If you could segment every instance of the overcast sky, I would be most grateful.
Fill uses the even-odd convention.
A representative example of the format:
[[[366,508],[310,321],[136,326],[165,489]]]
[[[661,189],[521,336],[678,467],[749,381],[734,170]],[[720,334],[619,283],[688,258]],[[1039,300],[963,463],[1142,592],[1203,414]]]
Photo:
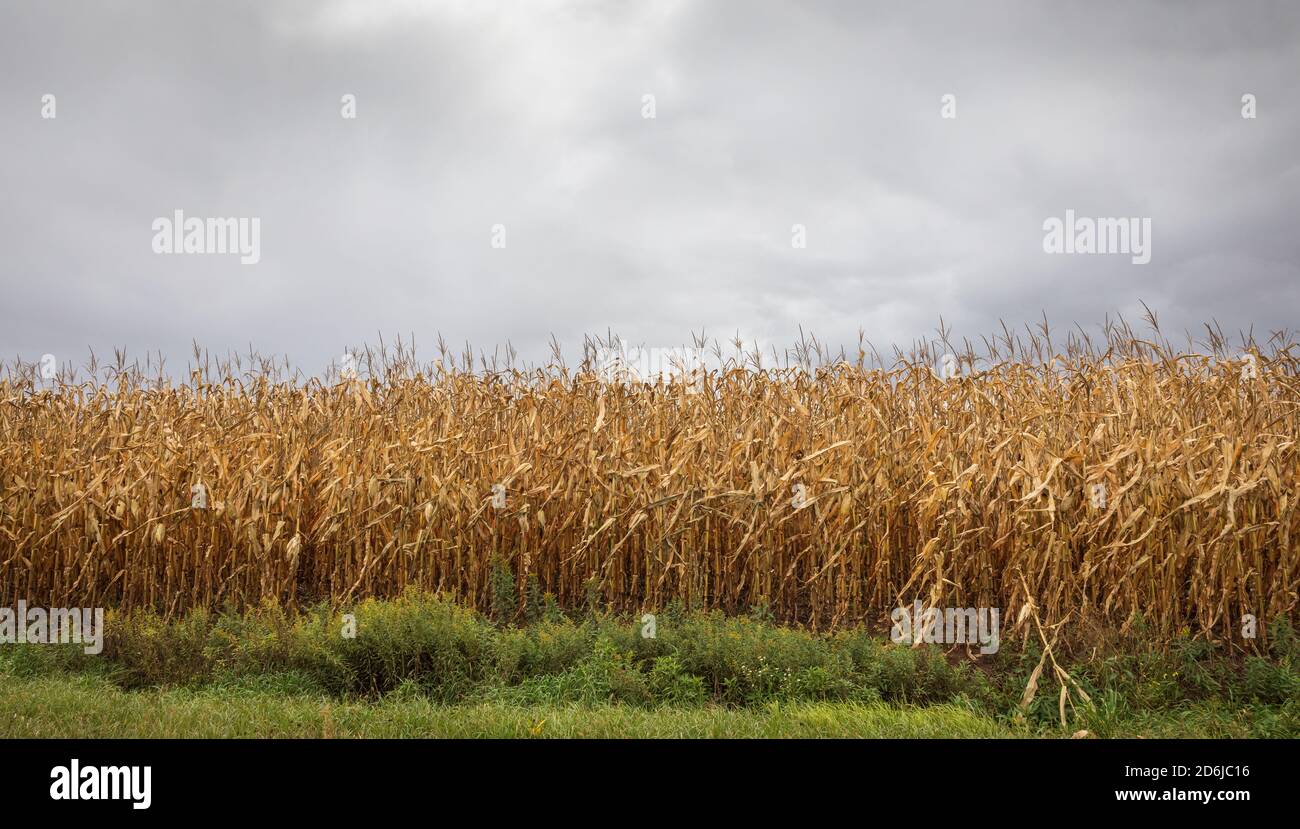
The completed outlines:
[[[788,345],[802,326],[831,342],[854,342],[860,328],[879,346],[932,334],[942,314],[958,336],[978,337],[1005,321],[1093,329],[1109,313],[1139,318],[1144,299],[1171,333],[1216,317],[1229,330],[1254,325],[1257,333],[1297,324],[1300,290],[1300,5],[1294,2],[1060,3],[492,2],[0,2],[0,360],[160,350],[183,362],[194,339],[216,352],[253,345],[318,372],[347,346],[412,332],[428,357],[437,335],[487,348],[510,341],[527,356],[542,356],[551,333],[574,355],[584,332],[614,332],[645,346],[678,346],[698,331]],[[1070,208],[1087,217],[1149,217],[1152,261],[1135,266],[1128,255],[1048,255],[1042,223]],[[243,266],[235,254],[156,255],[152,223],[180,208],[187,216],[259,218],[260,262]],[[942,118],[943,95],[955,95],[957,118]],[[356,118],[343,118],[341,97],[355,94]],[[1256,118],[1242,118],[1244,94],[1256,96]],[[806,227],[806,248],[792,246],[793,225]],[[54,95],[55,118],[43,118],[43,95]],[[505,248],[491,245],[496,224],[505,226]]]

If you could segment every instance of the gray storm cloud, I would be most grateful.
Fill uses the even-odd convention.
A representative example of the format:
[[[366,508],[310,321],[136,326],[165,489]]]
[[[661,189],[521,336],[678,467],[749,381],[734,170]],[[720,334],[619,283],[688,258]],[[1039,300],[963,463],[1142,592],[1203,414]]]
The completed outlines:
[[[311,373],[354,344],[413,333],[427,355],[437,334],[489,348],[508,341],[527,357],[544,357],[551,333],[574,355],[584,333],[613,331],[650,346],[680,345],[694,332],[791,344],[802,326],[829,343],[905,343],[933,332],[941,315],[958,336],[979,337],[1004,321],[1092,327],[1110,313],[1139,317],[1143,299],[1175,333],[1215,317],[1227,330],[1293,327],[1300,302],[1300,102],[1300,6],[1290,3],[646,3],[9,3],[0,12],[0,359],[159,351],[183,363],[194,339],[216,352],[253,347],[289,357]],[[1069,209],[1090,217],[1149,217],[1152,261],[1135,267],[1128,256],[1045,254],[1043,222]],[[258,218],[261,256],[254,266],[228,255],[157,255],[150,225],[179,209],[188,216]],[[1241,118],[1243,94],[1257,96],[1257,118]],[[356,119],[341,117],[342,95],[356,95]],[[955,95],[957,118],[941,118],[941,98]],[[807,248],[790,246],[794,224],[806,227]],[[56,118],[42,118],[42,95],[56,96]],[[506,247],[492,247],[492,226],[505,226]],[[655,97],[655,119],[643,118],[645,94]]]

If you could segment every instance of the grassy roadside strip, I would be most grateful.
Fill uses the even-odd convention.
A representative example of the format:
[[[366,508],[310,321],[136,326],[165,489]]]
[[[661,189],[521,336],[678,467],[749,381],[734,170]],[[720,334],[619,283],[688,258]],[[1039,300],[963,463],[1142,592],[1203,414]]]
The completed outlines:
[[[994,720],[954,706],[897,707],[880,704],[830,703],[773,704],[752,709],[731,709],[715,706],[675,709],[643,709],[619,705],[544,707],[520,707],[497,703],[443,706],[418,696],[391,696],[373,703],[220,688],[125,692],[99,678],[85,676],[22,678],[0,675],[0,738],[246,738],[395,737],[458,738],[917,738],[952,737],[978,738],[1019,736]]]
[[[1071,684],[1063,724],[1060,679],[1046,672],[1027,702],[1025,688],[1041,660],[1036,641],[1010,645],[977,660],[958,649],[900,644],[858,627],[820,633],[775,624],[758,609],[747,617],[663,609],[655,638],[644,638],[637,620],[595,610],[578,619],[556,611],[534,618],[492,620],[440,597],[413,593],[397,600],[359,602],[346,625],[341,610],[323,606],[293,613],[269,606],[240,613],[194,613],[168,621],[146,613],[106,617],[101,652],[86,654],[80,645],[0,644],[0,736],[296,736],[323,735],[526,736],[535,725],[572,736],[1069,736],[1081,728],[1096,736],[1283,738],[1300,737],[1300,641],[1285,618],[1276,621],[1268,651],[1235,653],[1214,642],[1186,637],[1162,645],[1141,635],[1057,647]]]
[[[516,705],[498,702],[446,705],[417,694],[392,694],[378,701],[346,700],[246,687],[214,686],[196,689],[124,691],[102,677],[87,675],[20,677],[0,673],[0,738],[764,738],[1015,738],[1047,735],[954,705],[904,706],[834,702],[771,703],[747,709],[718,706],[640,708],[620,704]],[[1273,711],[1231,711],[1210,703],[1168,712],[1142,712],[1107,729],[1110,737],[1195,738],[1271,736],[1276,727],[1258,722],[1259,716],[1276,717]]]

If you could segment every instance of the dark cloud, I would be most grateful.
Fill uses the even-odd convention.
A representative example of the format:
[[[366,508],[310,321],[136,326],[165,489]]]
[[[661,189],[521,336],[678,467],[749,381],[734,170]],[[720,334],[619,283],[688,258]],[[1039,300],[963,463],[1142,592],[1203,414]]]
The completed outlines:
[[[878,345],[930,334],[941,317],[970,338],[993,330],[999,320],[1093,326],[1110,313],[1140,314],[1143,299],[1176,331],[1216,317],[1227,329],[1292,327],[1300,304],[1300,201],[1299,8],[1293,4],[771,3],[64,3],[6,3],[0,28],[0,356],[161,350],[183,361],[194,339],[217,351],[254,345],[318,370],[346,346],[402,332],[430,346],[437,332],[488,347],[509,341],[527,356],[543,356],[551,332],[573,352],[585,332],[615,331],[647,345],[674,346],[698,331],[788,344],[802,326],[833,342],[855,342],[859,327]],[[1152,264],[1134,267],[1126,256],[1051,256],[1042,252],[1042,221],[1069,208],[1088,216],[1150,216],[1153,228]],[[154,255],[150,222],[180,207],[189,215],[260,217],[261,262],[246,267],[233,256]],[[958,119],[940,119],[940,97],[957,95]],[[357,95],[358,119],[339,117],[342,94]],[[40,119],[41,95],[57,95],[58,118]],[[1240,97],[1257,95],[1258,119],[1240,118]],[[807,226],[808,249],[791,249],[791,225]],[[490,247],[492,225],[506,225],[507,248]],[[644,93],[656,95],[656,120],[640,117]]]

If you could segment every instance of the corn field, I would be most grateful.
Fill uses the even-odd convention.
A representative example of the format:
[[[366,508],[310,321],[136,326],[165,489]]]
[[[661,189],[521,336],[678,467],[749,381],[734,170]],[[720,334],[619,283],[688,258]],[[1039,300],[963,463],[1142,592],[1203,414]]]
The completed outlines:
[[[445,592],[487,610],[494,566],[513,574],[521,603],[532,581],[564,607],[579,607],[593,595],[614,611],[651,610],[677,600],[687,607],[742,612],[763,604],[779,619],[820,629],[861,622],[879,626],[897,606],[999,607],[1023,634],[1029,608],[1047,620],[1130,630],[1139,620],[1158,635],[1237,636],[1244,613],[1266,620],[1295,613],[1300,562],[1296,549],[1300,379],[1289,339],[1231,352],[1217,333],[1203,355],[1111,325],[1099,344],[1077,334],[1058,349],[1046,329],[985,340],[982,351],[926,341],[888,361],[860,346],[855,359],[802,344],[781,365],[764,365],[760,354],[723,361],[690,380],[612,381],[593,369],[591,340],[578,366],[506,367],[468,353],[421,365],[406,346],[361,354],[358,375],[302,379],[271,360],[197,358],[186,383],[151,378],[139,365],[89,366],[90,378],[42,378],[22,363],[4,369],[0,386],[0,601],[182,611],[393,596],[412,586]],[[944,351],[956,376],[935,370]]]

